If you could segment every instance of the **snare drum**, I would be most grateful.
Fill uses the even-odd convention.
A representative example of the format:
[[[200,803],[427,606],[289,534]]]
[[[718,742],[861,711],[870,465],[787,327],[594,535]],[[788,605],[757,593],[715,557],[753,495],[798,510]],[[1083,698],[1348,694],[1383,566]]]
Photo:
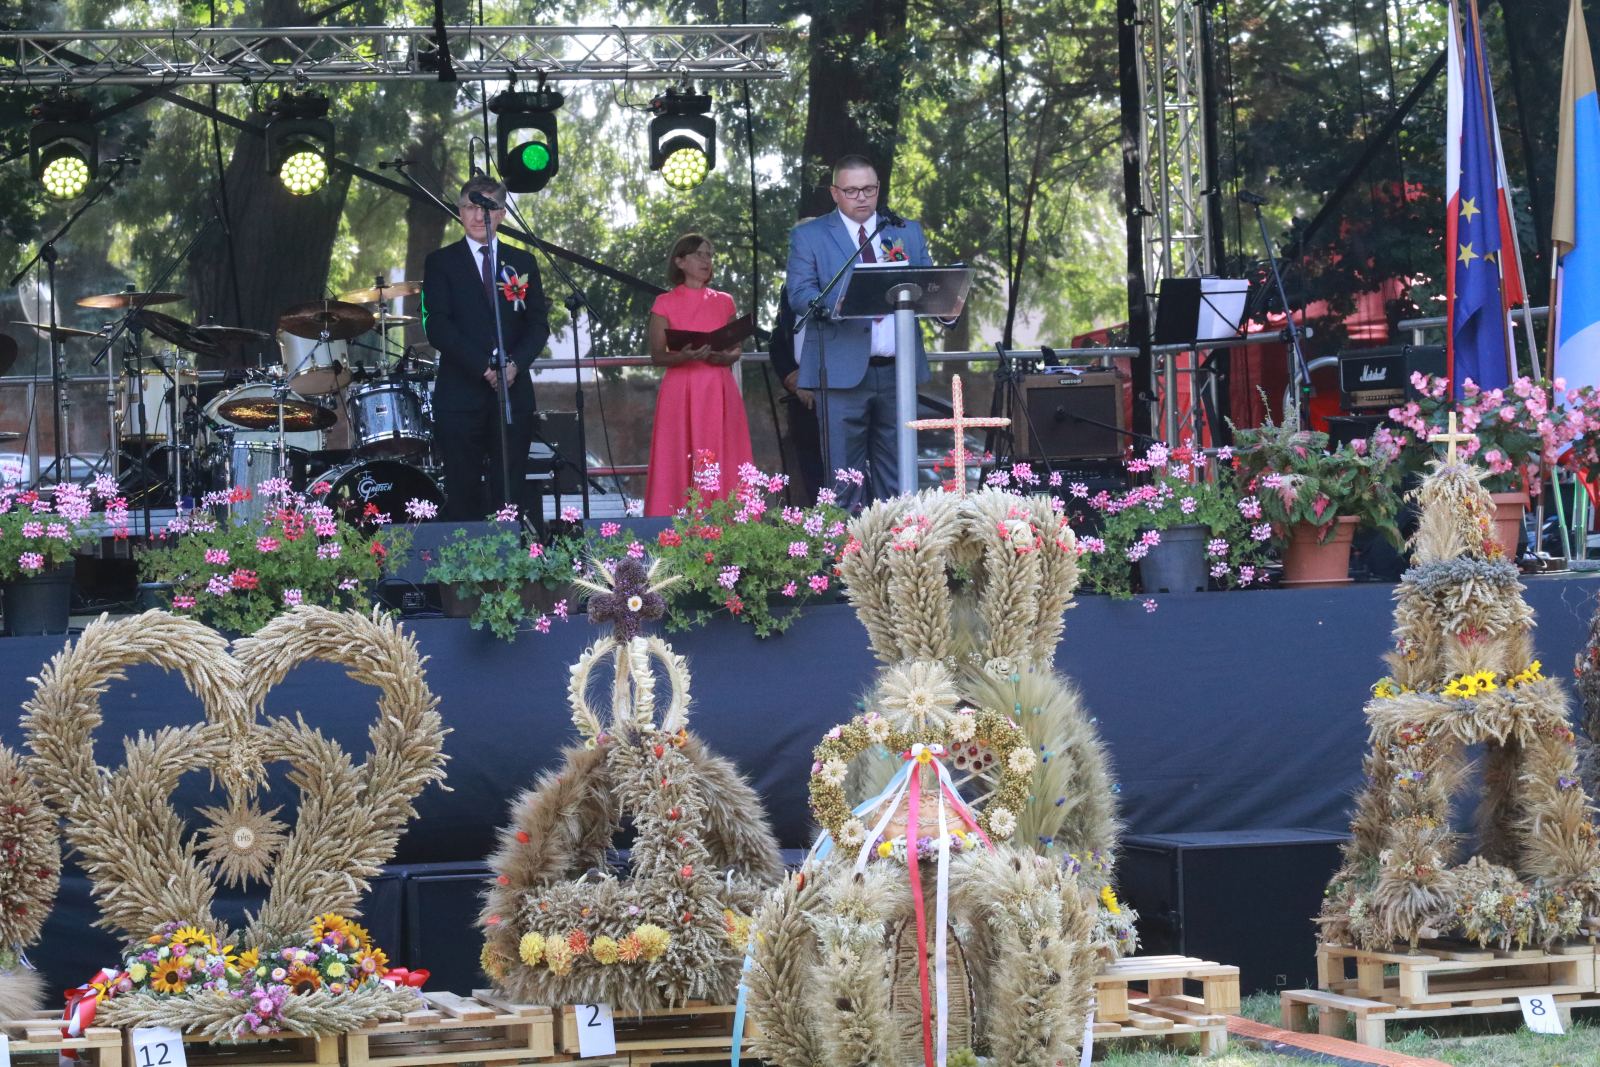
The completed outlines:
[[[308,395],[319,395],[332,393],[347,386],[351,379],[350,369],[352,364],[348,343],[342,340],[328,340],[308,339],[281,331],[278,337],[284,365],[290,374],[289,385],[296,392]]]
[[[415,498],[442,507],[445,498],[437,483],[428,475],[417,468],[395,460],[376,459],[349,464],[326,471],[317,478],[316,486],[327,485],[328,490],[320,495],[323,502],[347,514],[358,522],[369,503],[396,523],[406,521],[405,504]]]
[[[429,422],[424,415],[421,400],[407,382],[378,381],[353,387],[346,395],[346,406],[356,453],[365,456],[407,456],[426,450],[431,435]]]
[[[226,402],[237,399],[258,398],[271,398],[275,387],[269,382],[253,382],[219,393],[204,405],[205,424],[214,436],[220,431],[231,432],[233,442],[266,442],[276,445],[277,434],[275,429],[256,430],[230,426],[217,411]],[[326,448],[324,431],[291,431],[284,434],[285,448],[310,452],[321,451]],[[304,399],[291,392],[290,399]],[[218,443],[213,435],[212,444]]]
[[[275,442],[235,439],[231,442],[224,441],[210,452],[208,468],[210,487],[218,491],[239,488],[252,490],[249,499],[228,506],[233,522],[263,523],[280,504],[276,498],[264,499],[257,490],[263,480],[283,478],[296,488],[304,486],[308,460],[307,454],[299,448],[286,448],[281,459]]]

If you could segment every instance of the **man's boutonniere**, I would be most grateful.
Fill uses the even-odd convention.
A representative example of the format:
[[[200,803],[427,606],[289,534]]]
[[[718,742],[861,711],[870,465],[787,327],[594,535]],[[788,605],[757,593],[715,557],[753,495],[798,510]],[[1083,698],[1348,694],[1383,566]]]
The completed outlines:
[[[526,274],[518,274],[511,266],[503,266],[500,287],[502,297],[513,304],[513,311],[521,311],[525,305],[529,282]]]
[[[901,240],[882,237],[880,241],[882,255],[881,260],[887,262],[901,262],[909,260]]]

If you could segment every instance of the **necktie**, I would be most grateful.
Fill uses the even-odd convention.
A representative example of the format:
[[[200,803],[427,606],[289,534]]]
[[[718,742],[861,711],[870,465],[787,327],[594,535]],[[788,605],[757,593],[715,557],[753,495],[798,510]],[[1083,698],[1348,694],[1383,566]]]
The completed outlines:
[[[866,263],[877,263],[875,253],[870,243],[866,243],[862,251],[862,260]],[[858,226],[858,246],[867,241],[867,234],[864,225]]]
[[[491,246],[485,245],[480,248],[480,254],[482,258],[482,265],[481,270],[482,282],[486,296],[492,304],[494,299],[493,267],[491,260]]]

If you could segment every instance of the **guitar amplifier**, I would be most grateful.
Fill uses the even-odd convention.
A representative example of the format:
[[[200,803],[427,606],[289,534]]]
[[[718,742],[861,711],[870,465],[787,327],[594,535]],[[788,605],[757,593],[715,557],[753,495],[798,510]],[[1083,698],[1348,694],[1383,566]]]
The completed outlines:
[[[1026,375],[1021,381],[1027,456],[1034,460],[1109,459],[1124,454],[1126,423],[1123,400],[1123,381],[1116,371],[1096,368],[1078,373]]]
[[[1346,351],[1339,354],[1339,376],[1343,409],[1348,412],[1385,411],[1415,398],[1416,392],[1409,380],[1414,372],[1441,377],[1446,371],[1445,347],[1404,345]]]

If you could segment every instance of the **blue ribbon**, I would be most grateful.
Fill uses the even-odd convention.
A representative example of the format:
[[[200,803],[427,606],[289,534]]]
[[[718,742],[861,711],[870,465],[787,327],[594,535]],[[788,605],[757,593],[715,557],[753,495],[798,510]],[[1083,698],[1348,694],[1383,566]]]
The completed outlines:
[[[852,811],[853,816],[862,816],[876,808],[888,799],[908,776],[915,761],[906,761],[879,794],[857,805]],[[824,829],[813,849],[814,858],[819,861],[825,859],[830,853],[833,847],[833,841],[829,832]]]

